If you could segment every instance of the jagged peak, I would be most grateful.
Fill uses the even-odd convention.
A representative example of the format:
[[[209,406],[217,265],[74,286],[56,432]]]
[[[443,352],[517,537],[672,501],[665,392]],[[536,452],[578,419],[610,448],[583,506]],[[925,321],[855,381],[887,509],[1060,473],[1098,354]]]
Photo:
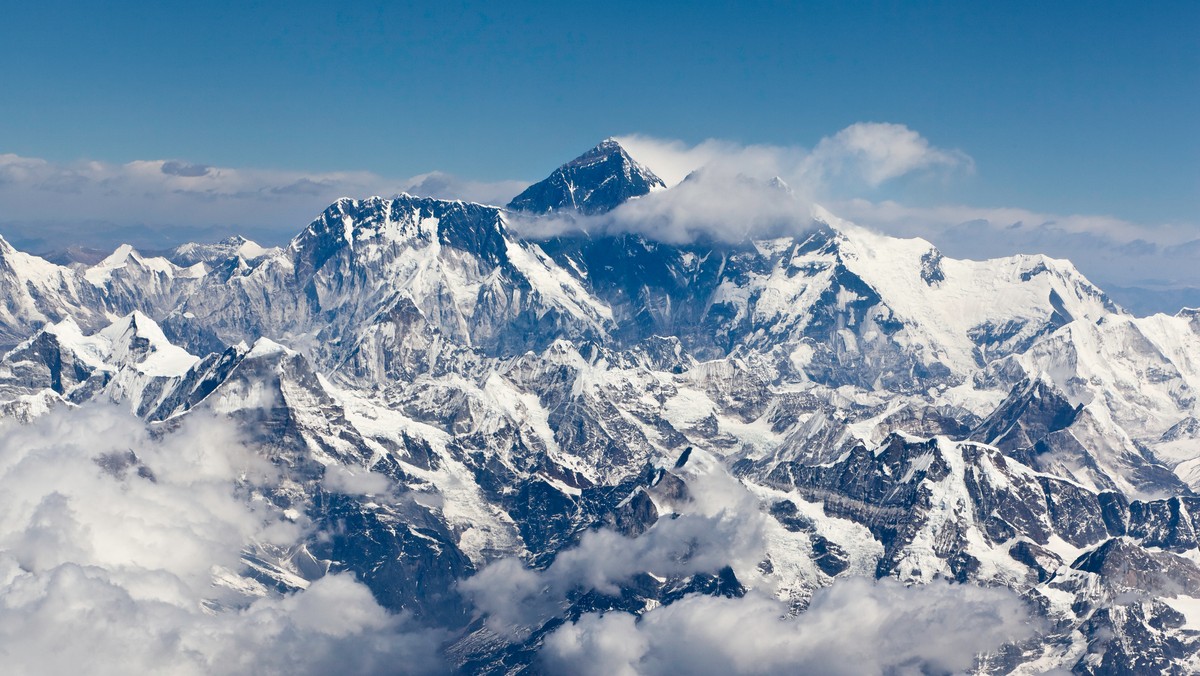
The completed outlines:
[[[626,201],[666,187],[665,182],[645,166],[636,161],[616,138],[609,137],[577,157],[559,167],[544,180],[530,186],[507,205],[510,210],[537,213],[564,211],[577,211],[584,214],[596,214],[610,211]]]
[[[61,345],[67,345],[73,348],[78,345],[88,341],[81,328],[74,318],[69,315],[58,321],[46,323],[36,332],[3,354],[3,359],[7,360],[11,355],[22,352],[46,336],[52,336]]]
[[[608,137],[599,143],[564,165],[560,168],[584,165],[616,156],[628,165],[636,167],[649,174],[654,173],[636,161],[615,137]]]
[[[298,353],[283,345],[268,338],[263,337],[257,339],[245,354],[245,359],[263,358],[277,356],[294,356]]]
[[[82,329],[76,320],[69,315],[56,322],[48,323],[42,327],[42,331],[57,335],[63,334],[76,335],[82,335]]]
[[[130,258],[141,259],[140,255],[132,245],[125,243],[116,247],[112,253],[97,264],[99,266],[112,267],[124,263]]]
[[[119,318],[106,327],[100,330],[98,334],[105,337],[114,342],[130,337],[136,336],[144,338],[154,343],[169,343],[159,324],[151,318],[138,310],[134,310],[128,314]]]
[[[95,264],[84,269],[83,275],[85,279],[97,286],[102,286],[110,280],[114,272],[123,269],[132,265],[169,276],[174,276],[179,267],[165,257],[145,257],[130,244],[120,244],[111,254]]]
[[[116,367],[130,366],[147,375],[169,377],[181,376],[198,362],[199,358],[171,342],[156,321],[142,312],[136,310],[115,320],[108,326],[96,332],[93,336],[84,338],[103,363]]]
[[[301,268],[316,270],[344,249],[361,253],[368,250],[361,247],[364,242],[397,244],[423,247],[434,241],[469,253],[495,264],[502,260],[510,237],[501,208],[458,200],[448,200],[402,193],[390,198],[374,196],[359,200],[343,198],[330,205],[303,231],[293,238],[288,248],[289,254]],[[380,255],[377,249],[370,256]]]

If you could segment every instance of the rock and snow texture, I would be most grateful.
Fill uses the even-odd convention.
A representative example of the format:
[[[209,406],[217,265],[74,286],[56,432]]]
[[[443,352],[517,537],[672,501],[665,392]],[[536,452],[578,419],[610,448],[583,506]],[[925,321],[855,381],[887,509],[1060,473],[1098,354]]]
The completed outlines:
[[[180,266],[188,267],[201,263],[211,264],[221,262],[234,257],[249,261],[254,260],[275,252],[275,248],[266,248],[253,241],[240,236],[232,236],[214,244],[189,243],[178,247],[171,252],[170,260]]]
[[[214,245],[185,245],[166,258],[146,257],[125,246],[93,266],[61,267],[0,245],[0,416],[8,439],[27,429],[54,438],[75,420],[138,438],[123,446],[120,439],[64,437],[62,457],[91,463],[59,497],[31,493],[0,527],[0,620],[32,602],[9,603],[19,584],[45,584],[71,564],[91,566],[138,605],[158,598],[124,579],[120,562],[69,541],[98,524],[75,516],[93,489],[182,509],[167,492],[199,480],[226,482],[197,512],[237,526],[210,537],[192,528],[184,541],[191,557],[213,557],[169,598],[188,608],[165,624],[187,642],[241,631],[245,617],[281,617],[306,603],[303,627],[259,622],[291,636],[321,635],[331,652],[352,636],[353,670],[397,660],[464,673],[603,672],[832,672],[856,663],[881,672],[1194,673],[1200,667],[1200,314],[1133,318],[1116,307],[1066,261],[1030,255],[974,262],[943,257],[928,241],[901,240],[863,230],[818,209],[810,229],[792,238],[672,245],[629,234],[563,236],[531,242],[509,231],[510,211],[471,203],[402,196],[337,201],[284,247],[270,250],[237,237]],[[509,206],[535,214],[602,213],[664,185],[609,140],[530,188]],[[200,479],[180,479],[178,449],[210,447],[209,425],[243,455],[205,455]],[[0,484],[19,486],[28,466],[21,447],[54,457],[58,447],[16,444],[0,459]],[[187,654],[230,671],[228,654],[207,642]],[[314,620],[339,603],[361,610],[338,620],[344,630]],[[859,631],[877,651],[844,640]],[[703,652],[680,635],[706,636]],[[184,575],[169,561],[149,568]]]
[[[508,204],[508,209],[541,214],[556,212],[575,212],[590,215],[608,212],[630,199],[648,194],[652,191],[666,188],[665,183],[649,169],[639,163],[613,138],[609,138],[590,150],[554,171],[549,177],[525,190]]]

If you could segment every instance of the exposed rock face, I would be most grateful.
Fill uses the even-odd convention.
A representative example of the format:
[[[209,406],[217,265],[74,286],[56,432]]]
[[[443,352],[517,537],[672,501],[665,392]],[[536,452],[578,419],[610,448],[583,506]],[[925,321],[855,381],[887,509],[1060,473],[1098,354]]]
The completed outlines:
[[[630,199],[645,195],[656,189],[665,189],[665,183],[651,171],[634,160],[615,139],[610,138],[554,171],[549,177],[525,190],[508,204],[508,209],[542,214],[562,211],[595,214],[608,212]]]

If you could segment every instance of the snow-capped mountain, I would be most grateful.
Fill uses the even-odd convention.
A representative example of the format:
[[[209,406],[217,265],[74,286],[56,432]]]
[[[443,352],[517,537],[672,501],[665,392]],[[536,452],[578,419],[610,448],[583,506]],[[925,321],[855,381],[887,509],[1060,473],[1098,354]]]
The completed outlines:
[[[607,309],[598,303],[533,244],[518,241],[508,232],[500,209],[474,204],[404,196],[392,199],[338,200],[285,248],[248,261],[242,256],[233,257],[207,275],[198,291],[182,302],[168,323],[179,332],[212,333],[225,344],[264,336],[317,353],[332,366],[367,348],[363,339],[387,331],[411,307],[430,328],[454,343],[491,353],[519,351],[544,344],[560,335],[572,338],[604,336],[610,320]]]
[[[633,159],[617,140],[609,138],[573,160],[561,166],[544,180],[529,187],[508,204],[508,209],[541,214],[556,212],[576,212],[589,215],[608,212],[630,199],[645,195],[653,191],[667,188],[665,183],[649,169]]]
[[[817,208],[809,226],[789,237],[671,244],[615,230],[525,239],[509,229],[510,219],[605,214],[631,199],[651,200],[668,191],[661,180],[609,139],[519,195],[507,208],[409,196],[337,200],[285,247],[270,250],[243,239],[180,247],[168,258],[144,257],[126,246],[92,266],[61,267],[0,244],[0,414],[26,423],[108,401],[141,418],[156,438],[170,438],[208,420],[228,420],[280,476],[273,484],[238,483],[247,504],[269,506],[295,527],[289,541],[246,541],[239,569],[214,574],[213,613],[299,592],[326,576],[351,573],[383,607],[440,631],[445,663],[465,673],[533,673],[548,667],[542,652],[608,617],[638,618],[648,626],[693,603],[778,603],[782,613],[801,619],[824,590],[864,578],[930,589],[950,579],[960,588],[1009,589],[1025,616],[1025,633],[968,656],[978,673],[1190,673],[1200,668],[1200,446],[1200,322],[1193,312],[1139,319],[1122,311],[1068,262],[1035,255],[976,261],[947,259],[928,241],[880,236]],[[104,457],[99,468],[124,481],[153,480],[154,467],[137,457]]]
[[[71,315],[89,326],[98,326],[105,314],[99,309],[105,302],[100,290],[75,271],[17,250],[0,238],[0,285],[3,289],[3,303],[0,307],[0,345],[6,348],[13,346],[46,322],[57,322]]]
[[[250,261],[275,252],[274,248],[266,248],[253,241],[240,236],[233,236],[212,244],[189,243],[176,247],[168,258],[177,265],[184,267],[189,267],[199,263],[212,264],[222,262],[235,257]]]

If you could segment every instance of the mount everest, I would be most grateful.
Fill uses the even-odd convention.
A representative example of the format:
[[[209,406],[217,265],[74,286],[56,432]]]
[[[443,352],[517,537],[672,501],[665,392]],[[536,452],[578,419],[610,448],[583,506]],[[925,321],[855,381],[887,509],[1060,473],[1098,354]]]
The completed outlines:
[[[355,671],[496,673],[920,673],[1193,673],[1200,669],[1200,314],[1133,318],[1066,261],[1033,255],[978,261],[948,259],[927,241],[880,236],[818,208],[788,236],[663,241],[618,227],[632,210],[704,182],[670,186],[610,138],[500,207],[411,196],[337,200],[281,249],[237,238],[151,257],[124,246],[94,265],[60,266],[0,244],[0,413],[6,419],[0,480],[11,496],[0,524],[0,645],[18,645],[20,617],[75,596],[54,582],[78,568],[122,591],[138,622],[162,605],[183,613],[168,649],[176,672],[245,671],[220,638],[252,617],[289,617],[279,636],[319,637],[326,655],[356,653]],[[212,522],[233,524],[184,564],[107,553],[86,513],[93,495],[153,496],[117,514],[130,530],[152,533],[145,514],[192,489],[167,449],[209,448],[206,435],[239,450],[205,487]],[[69,437],[77,483],[64,488],[28,468],[75,424],[96,427],[96,439]],[[757,188],[787,200],[786,185],[766,182]],[[349,618],[329,609],[351,603],[364,612]],[[329,669],[315,658],[293,669]]]

